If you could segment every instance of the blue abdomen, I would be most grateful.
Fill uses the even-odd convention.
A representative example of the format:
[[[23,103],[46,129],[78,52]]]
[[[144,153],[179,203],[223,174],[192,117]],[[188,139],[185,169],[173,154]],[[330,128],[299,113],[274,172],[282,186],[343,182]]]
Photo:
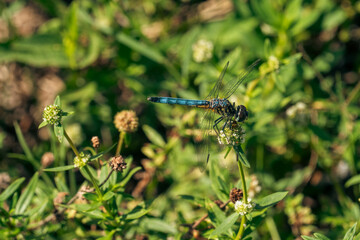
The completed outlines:
[[[147,100],[158,103],[171,104],[183,105],[192,106],[200,106],[209,105],[209,101],[203,100],[194,100],[178,98],[164,97],[148,97]]]

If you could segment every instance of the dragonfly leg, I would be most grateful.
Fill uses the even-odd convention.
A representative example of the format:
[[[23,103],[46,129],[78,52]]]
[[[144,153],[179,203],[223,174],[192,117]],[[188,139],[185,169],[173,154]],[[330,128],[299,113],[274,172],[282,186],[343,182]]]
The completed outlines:
[[[218,125],[223,119],[223,117],[220,117],[214,121],[214,123],[213,128],[218,136],[219,136],[219,131],[220,133],[218,126]]]

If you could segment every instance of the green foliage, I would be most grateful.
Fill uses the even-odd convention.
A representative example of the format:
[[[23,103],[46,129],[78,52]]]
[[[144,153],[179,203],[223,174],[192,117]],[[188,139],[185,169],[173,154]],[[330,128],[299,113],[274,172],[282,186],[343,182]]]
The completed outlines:
[[[53,239],[202,239],[275,239],[342,239],[359,239],[357,224],[360,218],[359,196],[360,190],[360,144],[359,24],[360,6],[357,1],[300,0],[282,1],[261,0],[241,1],[71,1],[17,1],[0,2],[0,150],[0,239],[46,238]],[[216,137],[209,134],[210,159],[204,172],[199,171],[204,164],[198,157],[203,141],[200,124],[203,110],[179,106],[146,102],[148,96],[166,96],[193,99],[204,99],[213,87],[225,64],[230,62],[223,82],[236,81],[257,58],[262,60],[229,100],[246,106],[250,117],[240,126],[246,130],[245,144],[231,146],[235,151],[219,147]],[[139,130],[120,139],[112,121],[117,111],[133,109],[139,117]],[[257,206],[243,217],[236,213],[234,202],[228,202],[233,188],[241,189]],[[48,128],[39,110],[52,103],[52,99],[63,110],[61,123]],[[114,145],[120,146],[122,158],[115,166],[121,171],[113,171],[109,163],[116,154]],[[80,170],[72,160],[82,152],[91,156]],[[90,146],[90,138],[98,135],[101,143],[97,148]],[[50,152],[54,155],[46,166],[45,155]],[[2,179],[7,173],[12,180]],[[247,166],[242,171],[237,166]]]

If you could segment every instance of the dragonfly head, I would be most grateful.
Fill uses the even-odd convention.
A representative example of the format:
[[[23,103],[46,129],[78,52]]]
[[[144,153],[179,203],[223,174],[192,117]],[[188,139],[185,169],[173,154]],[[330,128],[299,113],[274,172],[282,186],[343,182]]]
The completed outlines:
[[[235,121],[236,120],[238,122],[242,122],[246,120],[248,116],[248,112],[245,106],[241,105],[240,104],[237,108]]]

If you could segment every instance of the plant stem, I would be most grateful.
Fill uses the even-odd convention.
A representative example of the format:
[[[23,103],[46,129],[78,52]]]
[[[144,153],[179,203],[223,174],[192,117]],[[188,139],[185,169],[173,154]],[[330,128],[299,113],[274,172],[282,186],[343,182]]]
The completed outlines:
[[[86,165],[83,167],[89,176],[92,183],[95,188],[96,191],[100,199],[101,197],[102,199],[102,194],[99,187],[94,178],[87,165]]]
[[[242,164],[241,163],[238,158],[238,154],[237,157],[237,161],[239,169],[239,171],[242,183],[243,197],[245,203],[248,203],[248,197],[246,185],[245,176]]]
[[[238,155],[236,154],[238,166],[239,167],[239,171],[242,183],[243,196],[243,200],[246,205],[248,202],[248,196],[246,186],[245,176],[242,164],[241,163],[238,158]],[[235,240],[240,240],[243,234],[245,229],[246,217],[247,216],[243,215],[241,221],[239,230],[236,236]]]
[[[65,129],[64,130],[64,135],[67,140],[69,143],[72,149],[76,156],[80,158],[79,153],[71,139],[67,133]]]
[[[120,154],[121,149],[125,135],[125,132],[121,132],[119,136],[119,141],[117,147],[115,156],[119,156]]]
[[[243,215],[241,221],[239,230],[235,239],[235,240],[239,240],[241,239],[245,229],[245,227],[244,227],[246,222],[246,218],[245,215]]]

